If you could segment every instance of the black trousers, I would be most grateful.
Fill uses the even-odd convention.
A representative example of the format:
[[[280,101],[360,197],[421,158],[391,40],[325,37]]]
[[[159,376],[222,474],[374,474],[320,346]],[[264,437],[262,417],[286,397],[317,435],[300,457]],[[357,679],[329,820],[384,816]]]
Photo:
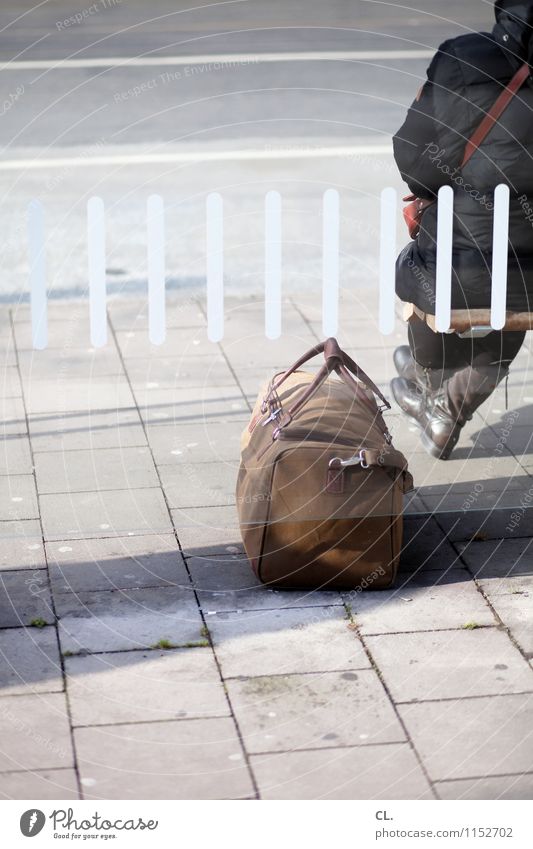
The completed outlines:
[[[413,316],[408,327],[409,343],[413,357],[418,364],[427,369],[441,369],[458,370],[468,367],[485,367],[489,365],[501,365],[508,368],[518,353],[525,339],[525,332],[511,332],[495,331],[482,338],[476,339],[461,339],[456,333],[446,334],[433,332],[424,321]]]

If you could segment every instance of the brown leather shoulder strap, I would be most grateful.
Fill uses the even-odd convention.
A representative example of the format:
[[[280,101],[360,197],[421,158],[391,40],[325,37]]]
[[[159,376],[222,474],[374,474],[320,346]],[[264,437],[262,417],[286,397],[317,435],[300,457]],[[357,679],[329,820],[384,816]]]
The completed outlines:
[[[530,68],[528,63],[524,63],[517,73],[513,77],[496,101],[468,142],[466,146],[464,156],[461,165],[461,169],[466,165],[474,153],[482,143],[494,125],[496,123],[521,87],[530,75]]]

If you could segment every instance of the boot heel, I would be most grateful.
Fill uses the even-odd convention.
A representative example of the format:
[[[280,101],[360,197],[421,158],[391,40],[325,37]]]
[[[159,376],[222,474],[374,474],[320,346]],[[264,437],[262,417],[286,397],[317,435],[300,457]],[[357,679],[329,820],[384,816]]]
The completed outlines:
[[[427,453],[439,460],[446,461],[449,459],[459,439],[461,427],[457,427],[451,435],[444,447],[440,448],[424,430],[421,431],[421,441],[423,446]]]

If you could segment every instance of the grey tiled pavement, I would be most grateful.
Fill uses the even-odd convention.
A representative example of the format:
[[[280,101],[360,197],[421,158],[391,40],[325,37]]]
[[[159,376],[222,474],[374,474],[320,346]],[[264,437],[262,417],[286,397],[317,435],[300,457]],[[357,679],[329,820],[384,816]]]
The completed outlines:
[[[432,461],[422,450],[416,433],[393,407],[387,418],[396,443],[408,456],[418,490],[406,504],[405,541],[396,589],[380,593],[282,592],[259,585],[245,558],[237,527],[234,490],[241,432],[261,383],[321,338],[319,300],[301,295],[283,303],[283,338],[267,342],[261,301],[227,299],[225,337],[219,346],[207,341],[204,303],[169,297],[167,340],[160,348],[149,345],[146,302],[115,299],[109,305],[108,346],[98,351],[90,348],[87,303],[55,304],[49,306],[49,349],[33,352],[28,307],[2,311],[0,513],[0,798],[108,798],[421,799],[532,798],[533,791],[533,389],[528,338],[509,379],[509,411],[502,386],[468,425],[451,462]],[[375,293],[343,293],[339,340],[386,391],[393,372],[391,352],[405,337],[400,322],[391,338],[379,335]]]

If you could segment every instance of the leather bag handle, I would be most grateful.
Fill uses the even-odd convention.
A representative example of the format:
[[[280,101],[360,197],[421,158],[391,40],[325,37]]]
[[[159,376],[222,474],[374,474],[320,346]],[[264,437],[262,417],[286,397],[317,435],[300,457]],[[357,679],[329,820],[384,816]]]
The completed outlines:
[[[279,422],[278,427],[285,427],[300,410],[304,407],[330,374],[334,371],[345,381],[359,398],[371,408],[372,412],[379,414],[381,409],[375,407],[354,378],[352,374],[378,397],[386,408],[390,410],[390,405],[379,389],[374,383],[349,355],[341,349],[336,339],[332,337],[320,343],[305,354],[278,379],[271,382],[268,393],[263,402],[265,408],[272,394],[276,393],[289,376],[299,369],[302,365],[320,353],[324,354],[325,362],[311,383],[284,415],[283,420]]]
[[[320,343],[308,351],[277,379],[272,380],[267,395],[279,389],[286,380],[290,376],[303,365],[320,353],[324,354],[329,373],[336,369],[343,365],[371,390],[377,396],[387,409],[390,409],[390,405],[379,389],[371,379],[348,354],[342,350],[334,337],[331,337],[324,342]]]

